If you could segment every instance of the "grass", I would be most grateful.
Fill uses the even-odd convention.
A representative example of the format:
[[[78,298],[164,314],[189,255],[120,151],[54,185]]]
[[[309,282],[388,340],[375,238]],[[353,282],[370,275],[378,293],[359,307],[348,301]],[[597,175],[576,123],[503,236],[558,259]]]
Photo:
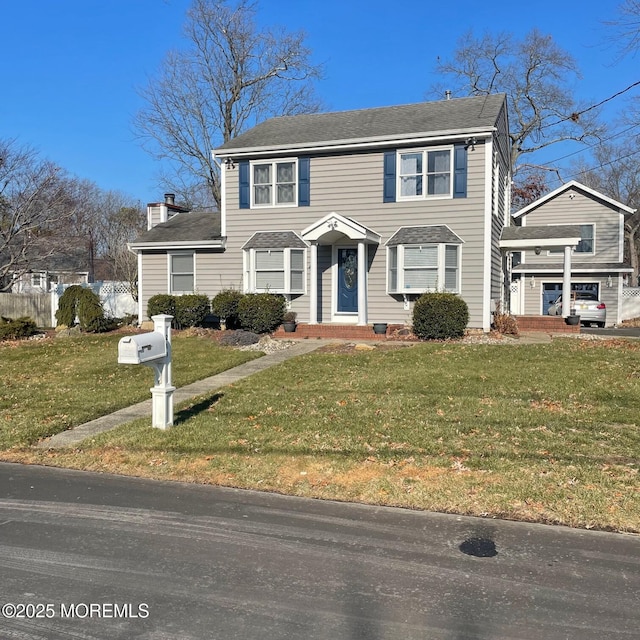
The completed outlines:
[[[153,384],[153,373],[149,367],[117,365],[117,344],[122,335],[91,335],[76,338],[54,339],[39,341],[0,343],[0,449],[34,444],[40,439],[60,432],[116,410],[150,398],[149,389]],[[173,338],[173,381],[176,386],[181,386],[220,372],[254,358],[260,354],[218,347],[212,340],[197,336],[183,337],[178,335]]]
[[[640,343],[628,341],[586,341],[564,338],[547,345],[479,345],[439,343],[352,353],[316,353],[292,360],[178,408],[175,427],[165,432],[151,429],[148,420],[140,420],[82,443],[77,449],[45,452],[18,445],[0,455],[3,459],[274,491],[296,495],[640,533],[640,496],[638,478],[640,443]],[[120,395],[130,383],[122,381],[111,387]],[[181,365],[173,366],[176,378]],[[147,377],[142,389],[148,394]]]

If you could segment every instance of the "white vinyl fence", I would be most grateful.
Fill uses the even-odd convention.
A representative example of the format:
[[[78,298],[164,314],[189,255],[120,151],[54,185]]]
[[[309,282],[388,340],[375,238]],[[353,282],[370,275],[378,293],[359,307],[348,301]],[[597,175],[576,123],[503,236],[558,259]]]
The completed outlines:
[[[127,315],[137,315],[138,311],[137,304],[130,292],[129,287],[126,283],[118,282],[98,282],[94,283],[81,285],[90,289],[99,296],[101,302],[106,316],[113,318],[121,318]],[[55,316],[58,306],[59,299],[67,288],[73,285],[58,285],[51,293],[51,326],[55,327],[57,323]]]
[[[622,293],[621,319],[624,320],[640,317],[640,287],[623,287]]]

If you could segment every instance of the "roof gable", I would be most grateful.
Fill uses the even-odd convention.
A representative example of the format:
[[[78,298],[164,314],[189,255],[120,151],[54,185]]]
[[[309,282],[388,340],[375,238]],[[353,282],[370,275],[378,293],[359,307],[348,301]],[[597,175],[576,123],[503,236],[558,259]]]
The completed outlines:
[[[493,132],[506,99],[504,94],[493,94],[488,96],[464,98],[360,110],[278,117],[267,120],[229,141],[216,150],[215,154],[222,157],[250,151],[324,147],[334,145],[360,144],[399,140],[468,132]]]
[[[605,195],[574,180],[572,180],[540,198],[511,215],[515,219],[521,218],[541,206],[545,203],[555,198],[561,194],[571,190],[579,191],[601,201],[607,205],[623,213],[632,214],[635,210]]]

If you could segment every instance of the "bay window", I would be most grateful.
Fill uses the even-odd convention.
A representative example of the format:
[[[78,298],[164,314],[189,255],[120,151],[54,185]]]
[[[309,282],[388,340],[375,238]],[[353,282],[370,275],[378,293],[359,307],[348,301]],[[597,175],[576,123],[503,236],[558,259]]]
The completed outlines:
[[[305,250],[300,248],[278,248],[274,249],[262,248],[252,248],[244,250],[246,290],[253,292],[265,292],[289,294],[303,294],[305,290],[306,277],[305,258]]]
[[[445,291],[457,293],[460,289],[459,282],[459,244],[441,244],[409,245],[400,244],[388,247],[388,292],[397,294],[408,293],[420,294],[429,291]]]

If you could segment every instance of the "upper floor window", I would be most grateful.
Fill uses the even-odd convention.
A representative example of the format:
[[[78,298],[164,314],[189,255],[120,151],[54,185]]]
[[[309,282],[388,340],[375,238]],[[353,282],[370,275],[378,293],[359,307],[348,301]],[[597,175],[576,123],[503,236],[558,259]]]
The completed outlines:
[[[581,239],[574,251],[581,254],[595,254],[595,224],[580,224]],[[563,253],[565,249],[561,248],[556,249],[550,249],[549,254]]]
[[[169,254],[169,289],[171,294],[178,294],[193,293],[195,277],[194,258],[193,252],[182,252]]]
[[[452,197],[453,175],[453,151],[452,147],[425,150],[416,152],[403,152],[399,153],[398,187],[399,199],[422,198]]]
[[[38,288],[42,288],[45,284],[45,279],[43,274],[41,273],[32,273],[31,276],[31,283],[32,287]]]
[[[296,161],[292,160],[267,162],[256,162],[251,165],[252,192],[253,206],[288,206],[295,205],[297,201],[297,180]]]

